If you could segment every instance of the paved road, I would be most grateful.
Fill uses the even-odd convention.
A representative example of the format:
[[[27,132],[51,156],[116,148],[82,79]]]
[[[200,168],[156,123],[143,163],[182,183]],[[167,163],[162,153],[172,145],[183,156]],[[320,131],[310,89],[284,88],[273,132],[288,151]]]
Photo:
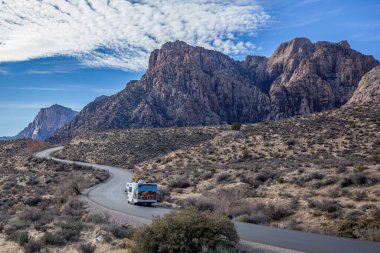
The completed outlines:
[[[316,234],[275,228],[239,222],[235,222],[235,226],[240,238],[248,241],[275,246],[304,252],[317,253],[380,253],[380,243],[369,242]],[[106,208],[134,216],[142,218],[150,219],[154,216],[162,215],[171,211],[170,209],[159,207],[148,207],[134,206],[127,203],[124,191],[125,183],[132,180],[132,175],[129,171],[119,168],[109,166],[86,163],[78,162],[74,162],[77,164],[85,166],[90,166],[94,168],[108,170],[112,177],[105,183],[99,185],[91,189],[88,193],[88,198],[95,203]],[[51,157],[50,155],[55,152],[62,149],[64,147],[58,147],[39,152],[35,154],[36,157],[49,159],[66,164],[73,164],[73,161],[64,160]]]

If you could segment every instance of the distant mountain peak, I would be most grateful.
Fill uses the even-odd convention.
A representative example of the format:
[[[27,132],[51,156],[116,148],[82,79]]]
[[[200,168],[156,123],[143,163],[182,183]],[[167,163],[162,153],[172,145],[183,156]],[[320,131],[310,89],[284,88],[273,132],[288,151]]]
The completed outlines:
[[[72,121],[78,113],[69,108],[56,104],[46,108],[42,108],[38,113],[33,122],[32,122],[23,130],[17,135],[12,138],[19,139],[26,138],[31,139],[44,140],[48,138],[53,134],[60,128],[66,124]]]

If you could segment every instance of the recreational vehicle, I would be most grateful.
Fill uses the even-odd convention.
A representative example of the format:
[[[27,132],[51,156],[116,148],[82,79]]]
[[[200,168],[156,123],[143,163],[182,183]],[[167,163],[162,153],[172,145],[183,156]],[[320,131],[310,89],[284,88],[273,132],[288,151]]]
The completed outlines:
[[[126,190],[128,203],[130,203],[134,205],[139,204],[143,204],[150,205],[157,202],[157,184],[155,183],[147,183],[143,181],[139,181],[137,182],[130,182],[126,184]]]

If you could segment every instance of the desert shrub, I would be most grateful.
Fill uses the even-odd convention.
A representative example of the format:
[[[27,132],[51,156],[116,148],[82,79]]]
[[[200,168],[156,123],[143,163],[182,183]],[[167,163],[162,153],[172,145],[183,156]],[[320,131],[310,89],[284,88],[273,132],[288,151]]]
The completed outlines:
[[[347,166],[343,165],[340,165],[337,169],[337,173],[343,173],[347,172]]]
[[[344,221],[339,225],[338,230],[337,232],[339,236],[344,237],[355,239],[357,239],[357,237],[354,232],[354,230],[355,226],[356,226],[354,222],[350,221]]]
[[[311,208],[318,209],[318,210],[330,213],[332,213],[340,210],[341,208],[340,204],[338,203],[334,200],[327,199],[323,199],[321,200],[309,200],[308,204],[309,208]]]
[[[77,241],[79,239],[80,235],[80,231],[71,229],[64,229],[60,230],[56,233],[66,242],[73,241]]]
[[[60,202],[61,203],[63,203],[72,196],[81,194],[82,190],[86,187],[86,182],[83,176],[77,173],[75,173],[70,175],[67,179],[59,184],[56,190],[55,197],[56,195],[56,200]]]
[[[272,203],[268,203],[263,210],[264,214],[271,220],[277,221],[289,216],[293,213],[291,208],[289,206],[282,204]]]
[[[96,245],[95,245],[91,243],[81,243],[79,247],[79,251],[82,253],[94,253],[96,249]]]
[[[348,187],[353,185],[358,186],[372,185],[377,183],[378,182],[378,178],[374,177],[369,177],[367,174],[358,172],[360,173],[358,173],[350,174],[349,176],[342,179],[341,184],[342,187]]]
[[[368,169],[368,167],[363,165],[358,165],[355,169],[357,170],[355,171],[361,172]]]
[[[42,198],[40,197],[31,197],[25,200],[25,204],[31,206],[37,206],[42,200]]]
[[[24,221],[18,220],[13,220],[15,221],[10,221],[6,227],[5,225],[4,231],[8,238],[12,238],[12,237],[15,232],[23,230],[29,227],[30,223]]]
[[[57,246],[61,246],[65,244],[65,240],[64,239],[59,233],[55,232],[47,232],[42,236],[41,240],[42,240],[44,244],[48,245]]]
[[[107,223],[109,221],[110,215],[107,213],[104,213],[100,214],[91,214],[87,216],[86,221],[87,222],[93,223],[96,224],[100,224]]]
[[[190,186],[190,182],[185,178],[181,177],[179,177],[174,179],[170,181],[169,180],[168,186],[172,188],[186,188]]]
[[[27,222],[29,221],[32,222],[35,222],[42,218],[42,212],[39,210],[35,208],[26,208],[18,214],[19,219]]]
[[[170,190],[166,187],[159,187],[158,190],[158,200],[162,202],[163,201],[168,199],[169,197],[170,199]]]
[[[29,242],[30,239],[29,234],[27,231],[17,231],[12,234],[10,239],[14,240],[15,242],[21,246],[22,246]]]
[[[63,212],[63,213],[79,220],[84,210],[83,206],[84,204],[80,200],[76,199],[71,199],[64,205]]]
[[[240,176],[240,180],[242,183],[246,183],[247,184],[253,188],[258,188],[262,183],[262,182],[257,180],[256,178],[252,177],[248,177],[243,174],[243,175]]]
[[[287,146],[293,146],[298,142],[294,139],[290,139],[285,142]]]
[[[228,181],[228,180],[230,177],[231,176],[227,173],[223,173],[219,174],[216,178],[216,180],[218,183],[222,183]]]
[[[33,223],[36,230],[42,231],[46,231],[47,227],[45,226],[54,220],[54,219],[52,215],[46,212],[44,212],[44,213],[40,219],[34,222]]]
[[[24,245],[24,252],[27,253],[36,253],[40,252],[43,246],[41,242],[39,241],[34,240],[30,240],[29,242]]]
[[[377,154],[372,156],[372,160],[377,164],[380,163],[380,154]]]
[[[275,178],[275,174],[269,171],[263,171],[261,172],[256,175],[256,180],[263,183],[270,179],[274,179]]]
[[[121,226],[115,223],[111,223],[103,227],[103,231],[104,230],[109,232],[118,239],[131,238],[133,234],[133,228],[129,227],[131,226],[123,225]]]
[[[234,123],[232,124],[231,125],[231,130],[238,131],[241,129],[242,125],[241,123]]]
[[[208,212],[199,212],[192,209],[165,214],[162,218],[158,217],[154,218],[151,224],[138,229],[134,236],[135,247],[138,252],[181,252],[186,253],[197,252],[201,252],[203,246],[209,247],[209,249],[216,249],[216,247],[222,245],[226,247],[235,247],[239,239],[233,224],[227,217]]]
[[[362,190],[358,190],[354,192],[354,200],[359,201],[365,200],[366,199],[368,195],[367,195],[366,191]]]
[[[187,208],[193,207],[199,211],[214,211],[215,209],[215,205],[212,201],[211,199],[203,198],[188,198],[183,202],[183,206]]]
[[[109,171],[105,170],[96,170],[95,178],[99,181],[97,182],[103,182],[107,180],[110,176],[110,175]]]
[[[206,172],[203,174],[203,179],[206,180],[211,179],[213,177],[213,173],[210,171]]]
[[[79,232],[83,230],[84,226],[84,224],[82,222],[78,221],[65,221],[67,222],[59,223],[58,226],[63,230],[74,230],[79,231]]]
[[[250,215],[243,215],[239,217],[238,218],[239,221],[248,223],[259,224],[265,224],[269,222],[269,217],[260,211],[256,211],[258,212],[255,212]]]

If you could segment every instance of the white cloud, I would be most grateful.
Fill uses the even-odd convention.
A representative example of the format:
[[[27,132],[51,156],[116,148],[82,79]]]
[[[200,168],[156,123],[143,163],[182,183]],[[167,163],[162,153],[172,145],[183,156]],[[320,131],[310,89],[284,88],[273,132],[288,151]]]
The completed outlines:
[[[107,66],[131,70],[141,70],[146,68],[149,53],[167,41],[182,40],[188,43],[222,51],[231,55],[252,51],[254,45],[241,38],[254,35],[260,27],[268,21],[269,17],[255,0],[142,0],[138,1],[114,0],[68,0],[64,1],[48,0],[30,0],[26,1],[2,0],[0,4],[0,62],[19,61],[42,57],[60,55],[76,56],[84,64],[92,66]]]

